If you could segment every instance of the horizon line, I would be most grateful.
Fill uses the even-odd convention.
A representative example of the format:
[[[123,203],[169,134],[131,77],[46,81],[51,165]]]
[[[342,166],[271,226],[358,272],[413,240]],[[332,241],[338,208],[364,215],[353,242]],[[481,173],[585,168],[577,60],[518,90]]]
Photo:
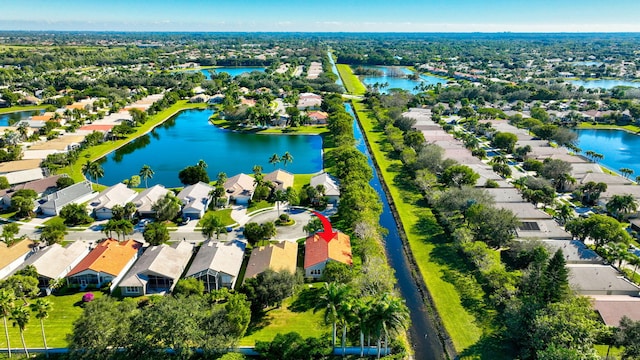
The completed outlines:
[[[231,33],[244,34],[286,34],[297,33],[320,34],[640,34],[640,31],[562,31],[511,31],[507,30],[501,31],[411,31],[319,31],[298,30],[278,31],[269,31],[249,30],[245,31],[233,30],[198,31],[160,30],[97,30],[93,29],[61,30],[50,29],[48,30],[0,29],[0,33],[5,32],[41,33],[45,32],[68,33],[84,32],[91,33],[160,33],[183,34],[227,34]]]

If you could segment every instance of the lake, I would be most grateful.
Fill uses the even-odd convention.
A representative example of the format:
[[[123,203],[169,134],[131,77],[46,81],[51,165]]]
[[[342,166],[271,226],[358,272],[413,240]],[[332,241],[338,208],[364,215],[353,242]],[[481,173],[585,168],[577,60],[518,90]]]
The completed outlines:
[[[3,114],[0,114],[0,126],[11,126],[21,120],[26,119],[32,116],[41,114],[44,112],[41,110],[31,110],[27,111],[22,111]]]
[[[208,165],[209,176],[213,181],[219,172],[224,172],[230,177],[242,172],[250,174],[254,165],[262,165],[264,173],[271,172],[275,167],[267,162],[269,158],[274,153],[281,155],[288,151],[295,160],[285,167],[279,162],[278,167],[293,173],[314,173],[322,170],[322,138],[316,135],[264,135],[235,132],[216,127],[208,122],[209,117],[213,114],[213,110],[186,110],[169,119],[148,134],[109,154],[101,163],[106,175],[98,181],[102,184],[112,185],[139,173],[140,168],[147,163],[155,172],[153,179],[148,179],[149,186],[160,183],[166,187],[175,187],[182,186],[178,178],[178,172],[186,166],[194,165],[202,158]]]
[[[575,130],[578,135],[578,141],[577,146],[583,150],[583,153],[589,150],[604,155],[604,159],[600,161],[601,164],[617,172],[621,168],[629,168],[635,170],[631,178],[640,175],[640,163],[637,156],[640,152],[640,136],[621,130],[581,129]]]
[[[580,87],[578,86],[582,86],[585,88],[598,88],[611,89],[617,86],[621,86],[640,87],[640,82],[635,82],[623,80],[602,79],[600,80],[570,80],[569,82],[574,85]]]
[[[247,73],[255,71],[264,72],[266,67],[220,67],[218,68],[214,68],[199,70],[208,78],[206,79],[211,79],[211,73],[227,73],[233,77]]]
[[[415,87],[421,84],[428,85],[435,85],[439,83],[444,84],[448,80],[428,75],[420,75],[421,80],[414,80],[407,78],[399,78],[387,76],[390,67],[384,66],[368,66],[365,68],[370,68],[383,71],[385,75],[381,76],[360,76],[361,81],[366,85],[373,85],[376,83],[382,84],[387,82],[389,86],[381,89],[380,92],[384,93],[388,93],[389,89],[399,88],[415,94],[415,93],[419,92]],[[405,67],[400,68],[405,74],[409,75],[414,73]]]

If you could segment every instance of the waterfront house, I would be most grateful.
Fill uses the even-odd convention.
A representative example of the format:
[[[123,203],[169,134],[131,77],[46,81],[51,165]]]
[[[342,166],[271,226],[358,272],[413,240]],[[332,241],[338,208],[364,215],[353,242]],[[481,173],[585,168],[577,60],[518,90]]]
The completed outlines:
[[[27,189],[32,190],[36,192],[38,198],[49,194],[55,192],[57,184],[57,180],[63,176],[59,175],[53,176],[28,182],[14,186],[10,189],[0,190],[0,202],[3,206],[7,207],[11,206],[11,198],[17,190]]]
[[[299,99],[297,104],[297,108],[301,110],[312,109],[319,108],[322,103],[322,96],[312,93],[303,93],[299,95]]]
[[[108,188],[103,191],[90,201],[90,205],[93,209],[94,216],[99,220],[111,219],[113,216],[112,210],[115,205],[123,206],[134,198],[137,194],[136,192],[130,189],[124,183],[119,183]]]
[[[307,113],[307,114],[312,124],[316,124],[323,125],[327,124],[328,115],[326,112],[318,111],[314,111]]]
[[[147,189],[140,193],[131,200],[136,206],[138,215],[141,217],[151,217],[155,216],[155,212],[152,208],[153,204],[162,198],[164,198],[169,191],[161,185],[156,185],[152,187]]]
[[[277,272],[286,271],[295,275],[297,262],[298,246],[296,242],[283,241],[276,244],[271,244],[254,248],[252,252],[245,271],[244,279],[252,278],[269,269]]]
[[[207,291],[217,290],[223,287],[233,289],[235,285],[243,262],[246,243],[236,240],[228,242],[223,242],[211,240],[206,240],[200,248],[187,272],[186,277],[193,277],[203,282]]]
[[[131,267],[139,255],[142,244],[132,239],[122,242],[112,239],[107,239],[99,244],[81,261],[68,273],[67,278],[68,285],[83,288],[88,286],[99,288],[107,284],[111,283],[110,290],[112,291],[118,282],[122,277]]]
[[[339,184],[337,179],[325,172],[319,174],[312,177],[310,181],[310,186],[315,187],[321,185],[325,188],[325,196],[329,199],[329,203],[336,204],[338,203],[340,195]]]
[[[198,219],[202,217],[206,211],[209,203],[210,197],[209,193],[215,188],[203,182],[199,182],[195,184],[187,186],[177,195],[178,199],[183,203],[182,213],[184,218]]]
[[[274,171],[265,175],[264,180],[271,182],[274,186],[275,190],[285,190],[288,188],[293,186],[294,180],[294,175],[286,170],[278,169]]]
[[[165,244],[157,246],[151,246],[144,252],[118,285],[123,296],[139,296],[151,294],[166,293],[172,291],[181,275],[184,271],[193,253],[194,245],[186,241],[182,241],[169,245]]]
[[[28,238],[17,242],[8,247],[5,242],[0,242],[0,279],[4,278],[16,269],[29,258],[29,256],[33,254],[34,242]]]
[[[247,205],[252,198],[256,185],[253,178],[243,173],[241,173],[226,180],[224,185],[225,193],[228,199],[236,202],[236,204],[242,204]]]
[[[339,231],[328,241],[317,234],[308,237],[305,242],[304,270],[306,278],[320,279],[327,263],[331,261],[335,261],[352,266],[352,254],[350,240],[349,236]]]
[[[77,183],[46,196],[43,203],[39,206],[39,210],[45,215],[54,216],[58,215],[60,210],[67,204],[76,203],[80,204],[89,200],[95,195],[92,189],[91,181],[84,181],[83,182]]]
[[[16,271],[30,265],[34,266],[38,274],[39,288],[43,289],[47,294],[51,294],[51,288],[52,282],[65,278],[70,271],[89,253],[90,249],[88,245],[82,241],[76,241],[64,247],[59,244],[53,244],[37,251],[24,262]]]

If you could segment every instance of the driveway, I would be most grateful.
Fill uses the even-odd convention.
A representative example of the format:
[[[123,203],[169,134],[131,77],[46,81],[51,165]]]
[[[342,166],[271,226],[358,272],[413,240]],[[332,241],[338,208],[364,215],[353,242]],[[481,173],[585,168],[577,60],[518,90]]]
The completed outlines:
[[[300,209],[292,209],[290,213],[286,211],[295,222],[292,226],[276,226],[277,233],[275,237],[276,240],[296,241],[298,239],[307,237],[307,233],[302,228],[307,225],[312,215],[309,211]],[[271,210],[269,211],[263,212],[252,217],[248,222],[255,222],[260,224],[275,221],[279,215],[277,210]],[[285,213],[285,211],[281,209],[280,214]]]

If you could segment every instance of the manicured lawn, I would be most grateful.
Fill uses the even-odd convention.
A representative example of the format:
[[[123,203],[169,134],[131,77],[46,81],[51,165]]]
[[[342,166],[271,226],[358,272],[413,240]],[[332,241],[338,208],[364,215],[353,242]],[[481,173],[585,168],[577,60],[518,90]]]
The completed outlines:
[[[356,95],[364,95],[366,91],[366,87],[361,83],[357,76],[353,74],[352,70],[349,65],[343,64],[337,64],[336,66],[341,78],[344,85],[348,93]]]
[[[220,219],[225,226],[231,225],[235,223],[235,220],[232,219],[231,216],[232,209],[220,209],[222,210],[211,211],[207,211],[207,214],[210,213],[214,214],[214,216]],[[196,226],[201,227],[201,219]]]
[[[27,106],[14,106],[6,108],[0,108],[0,114],[10,113],[17,112],[26,111],[37,110],[41,110],[45,109],[48,105],[31,105]]]
[[[577,129],[605,129],[624,130],[635,133],[640,132],[640,127],[638,126],[632,125],[618,126],[620,125],[598,124],[594,124],[587,122],[582,122],[578,125]]]
[[[456,350],[460,352],[470,347],[478,342],[483,334],[483,330],[478,323],[484,320],[477,318],[463,306],[461,298],[455,285],[447,278],[456,273],[455,265],[449,262],[457,260],[455,256],[442,256],[452,253],[450,245],[443,241],[442,231],[435,218],[429,209],[417,204],[421,200],[419,195],[401,188],[396,180],[396,176],[401,177],[399,170],[401,164],[399,160],[390,160],[383,151],[384,141],[384,134],[374,129],[373,120],[362,104],[354,102],[354,108],[358,115],[368,141],[372,148],[375,159],[381,169],[381,174],[389,187],[391,195],[396,205],[403,226],[407,235],[412,252],[418,264],[419,270],[431,293],[435,307],[452,339]]]
[[[82,165],[88,160],[94,161],[103,157],[118,148],[128,143],[134,139],[150,131],[156,126],[173,115],[178,113],[179,111],[189,109],[206,108],[206,104],[196,104],[188,103],[187,100],[180,100],[177,103],[155,115],[149,117],[149,121],[137,128],[135,133],[129,135],[127,138],[115,141],[108,141],[102,144],[85,149],[80,153],[77,161],[72,165],[60,169],[57,173],[66,173],[77,182],[85,180],[81,171]]]
[[[304,185],[306,185],[310,183],[310,179],[315,175],[313,174],[295,174],[294,177],[294,183],[293,188],[299,195]]]
[[[285,134],[304,135],[317,135],[329,132],[328,127],[324,126],[306,125],[308,126],[299,126],[294,128],[290,127],[286,128],[270,128],[263,130],[258,131],[257,133],[262,134],[280,134],[287,135]]]
[[[251,324],[245,337],[239,341],[239,345],[244,346],[253,346],[256,341],[271,341],[279,333],[297,332],[304,337],[319,337],[326,333],[330,332],[330,325],[325,325],[323,321],[323,315],[320,311],[314,314],[312,310],[301,311],[301,309],[293,310],[297,307],[292,307],[300,294],[296,294],[291,298],[287,299],[280,308],[268,311],[266,315],[257,323]]]
[[[73,322],[81,316],[83,310],[79,305],[82,297],[84,293],[77,293],[72,295],[56,296],[52,295],[45,298],[52,303],[53,308],[48,318],[44,320],[45,333],[47,338],[47,343],[49,347],[66,347],[68,344],[66,339],[67,335],[71,334],[73,327]],[[27,347],[43,347],[40,324],[33,313],[24,334]],[[11,325],[12,323],[8,320],[11,348],[21,348],[22,345],[19,334],[19,330]],[[6,347],[4,332],[0,337],[0,347]],[[99,291],[93,291],[96,299],[104,295]]]
[[[272,203],[270,203],[264,200],[262,200],[258,202],[251,202],[251,204],[248,208],[247,210],[247,214],[250,214],[258,210],[260,210],[266,208],[272,207],[275,205]]]

